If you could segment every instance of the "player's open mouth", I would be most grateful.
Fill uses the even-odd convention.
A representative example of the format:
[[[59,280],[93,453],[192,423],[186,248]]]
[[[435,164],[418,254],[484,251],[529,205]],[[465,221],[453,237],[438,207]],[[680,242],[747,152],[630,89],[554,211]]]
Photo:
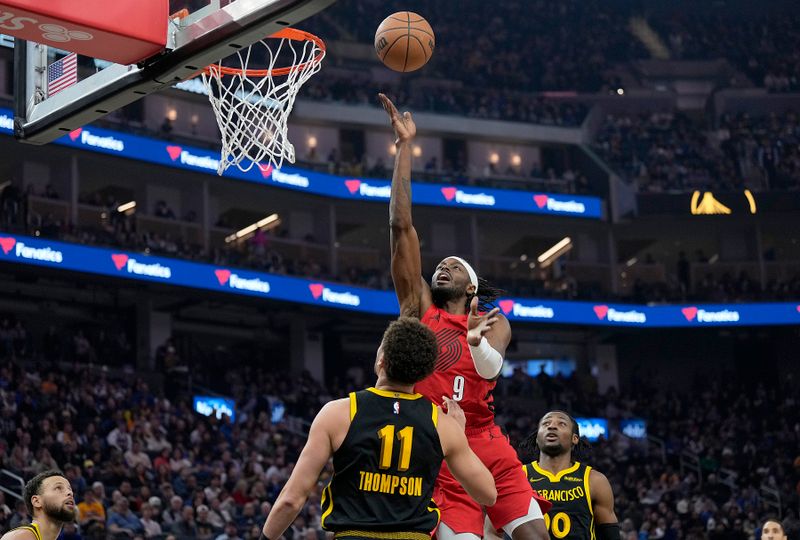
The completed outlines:
[[[558,439],[558,435],[553,433],[550,433],[546,435],[545,438],[547,441],[557,441]]]
[[[437,283],[449,283],[451,280],[449,276],[445,273],[441,273],[437,275],[436,280]]]

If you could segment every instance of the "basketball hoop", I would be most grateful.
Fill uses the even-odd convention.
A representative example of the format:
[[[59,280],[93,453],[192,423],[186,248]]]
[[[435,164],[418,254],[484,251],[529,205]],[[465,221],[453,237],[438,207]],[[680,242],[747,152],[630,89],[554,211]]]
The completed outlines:
[[[255,165],[280,168],[284,159],[294,164],[296,151],[288,138],[287,120],[301,86],[320,69],[326,50],[325,43],[314,34],[291,28],[285,28],[268,37],[242,49],[231,57],[233,64],[238,57],[239,68],[212,64],[202,71],[202,80],[207,92],[221,132],[222,149],[218,170],[220,176],[232,164],[245,173]],[[280,57],[292,58],[291,65],[284,67],[275,67]],[[266,69],[248,69],[252,63],[266,63]]]

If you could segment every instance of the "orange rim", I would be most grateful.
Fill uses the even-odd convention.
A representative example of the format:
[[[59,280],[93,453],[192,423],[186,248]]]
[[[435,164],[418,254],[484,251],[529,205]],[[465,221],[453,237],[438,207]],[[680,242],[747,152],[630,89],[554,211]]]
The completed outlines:
[[[304,69],[307,65],[321,62],[326,52],[326,46],[323,40],[315,35],[308,32],[292,28],[285,28],[267,37],[271,39],[289,39],[295,41],[312,41],[320,50],[314,58],[306,62],[296,65],[272,69],[245,69],[228,67],[217,64],[211,64],[202,70],[206,75],[211,75],[215,72],[219,72],[222,75],[238,75],[242,74],[251,78],[288,75],[294,71]]]
[[[169,18],[170,20],[179,19],[183,19],[189,15],[190,13],[188,9],[184,8],[172,14]]]

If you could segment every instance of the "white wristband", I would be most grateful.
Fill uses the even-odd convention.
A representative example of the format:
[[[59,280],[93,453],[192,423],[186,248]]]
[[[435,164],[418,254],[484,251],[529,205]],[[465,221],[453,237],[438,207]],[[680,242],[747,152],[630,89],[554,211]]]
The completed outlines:
[[[499,352],[494,349],[489,343],[485,337],[482,337],[480,344],[476,346],[469,345],[475,368],[478,374],[485,379],[489,380],[493,379],[499,374],[502,367],[503,359]]]

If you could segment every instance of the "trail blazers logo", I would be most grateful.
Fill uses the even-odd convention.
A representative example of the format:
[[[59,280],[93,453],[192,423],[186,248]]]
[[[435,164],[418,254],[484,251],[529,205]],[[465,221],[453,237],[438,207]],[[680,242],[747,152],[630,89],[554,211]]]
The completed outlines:
[[[445,328],[436,332],[437,343],[439,351],[435,366],[435,371],[445,371],[454,365],[462,357],[463,347],[460,338],[463,332],[455,329]]]

